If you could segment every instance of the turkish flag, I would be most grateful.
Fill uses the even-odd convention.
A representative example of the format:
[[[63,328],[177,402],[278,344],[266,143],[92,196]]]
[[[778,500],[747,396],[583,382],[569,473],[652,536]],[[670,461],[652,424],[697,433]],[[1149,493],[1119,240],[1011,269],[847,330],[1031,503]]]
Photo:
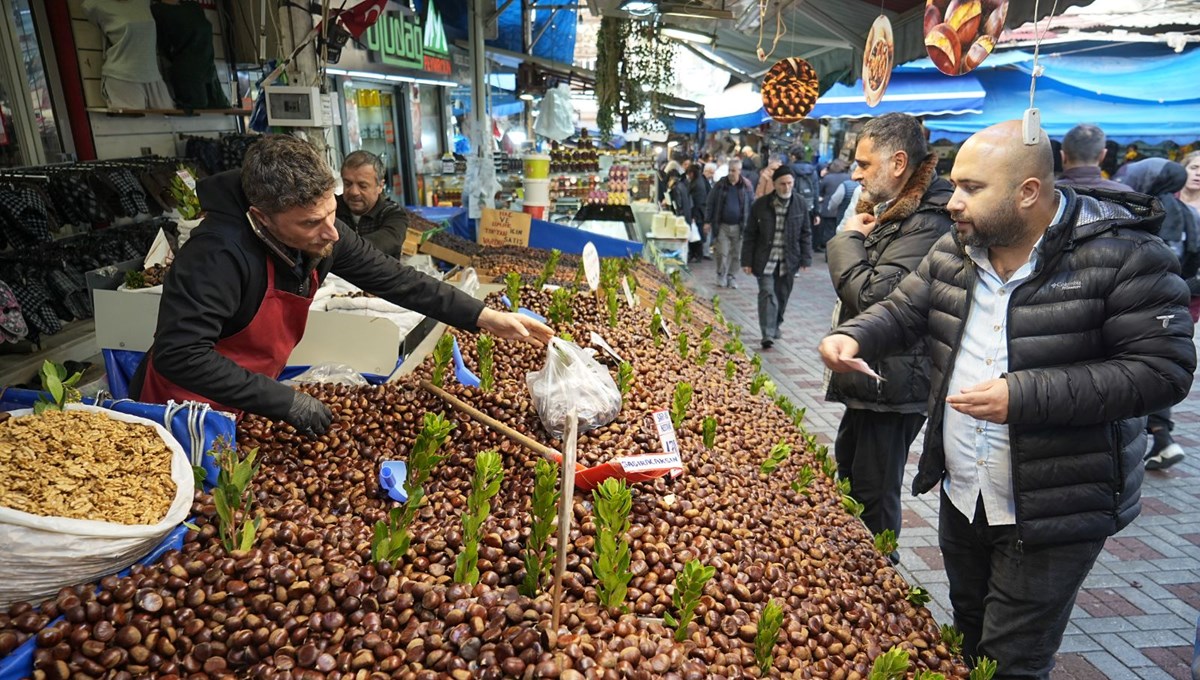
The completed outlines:
[[[361,38],[362,34],[381,17],[387,4],[388,0],[366,0],[349,9],[341,11],[337,16],[337,20],[356,40]]]

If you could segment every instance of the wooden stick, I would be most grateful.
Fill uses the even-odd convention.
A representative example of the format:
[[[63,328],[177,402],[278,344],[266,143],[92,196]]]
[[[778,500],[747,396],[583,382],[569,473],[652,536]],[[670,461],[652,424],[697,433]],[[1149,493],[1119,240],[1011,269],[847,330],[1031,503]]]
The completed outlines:
[[[501,434],[557,463],[560,462],[561,457],[557,451],[519,432],[489,416],[426,380],[422,379],[419,384],[427,390],[441,398],[455,408],[463,412]]]
[[[558,529],[556,562],[553,585],[552,634],[556,636],[558,632],[561,618],[562,580],[566,565],[567,552],[570,547],[570,531],[573,514],[573,501],[575,481],[575,467],[577,448],[577,417],[573,410],[568,416],[567,433],[564,442]]]

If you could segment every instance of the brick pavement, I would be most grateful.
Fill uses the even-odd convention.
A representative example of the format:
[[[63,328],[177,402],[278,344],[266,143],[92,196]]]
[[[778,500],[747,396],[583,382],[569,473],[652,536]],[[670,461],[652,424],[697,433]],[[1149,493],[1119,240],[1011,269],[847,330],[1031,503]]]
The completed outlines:
[[[1108,542],[1080,593],[1058,657],[1052,680],[1114,679],[1131,680],[1187,679],[1200,602],[1200,494],[1195,477],[1200,476],[1200,380],[1187,399],[1174,410],[1176,439],[1190,455],[1168,471],[1148,472],[1142,489],[1143,511],[1136,521]],[[793,403],[807,408],[806,427],[824,443],[832,442],[843,410],[840,404],[825,403],[822,388],[823,368],[815,348],[829,327],[835,298],[822,255],[817,255],[812,270],[799,274],[782,329],[783,339],[763,354],[763,366]],[[937,542],[938,495],[932,493],[916,498],[908,494],[923,436],[914,444],[905,478],[903,529],[900,541],[901,570],[911,583],[921,585],[933,595],[930,610],[939,622],[950,623],[947,583]],[[759,339],[756,302],[757,286],[752,277],[740,273],[737,290],[715,288],[715,268],[710,260],[693,267],[688,284],[706,298],[719,293],[726,318],[743,325],[746,346],[757,350]]]

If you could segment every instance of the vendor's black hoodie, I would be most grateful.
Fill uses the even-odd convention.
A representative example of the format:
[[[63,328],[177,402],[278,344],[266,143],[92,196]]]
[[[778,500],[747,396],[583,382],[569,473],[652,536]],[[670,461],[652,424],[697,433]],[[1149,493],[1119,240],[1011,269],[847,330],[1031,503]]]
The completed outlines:
[[[214,351],[215,343],[244,329],[256,314],[267,287],[266,257],[275,257],[276,288],[307,297],[309,274],[315,268],[320,282],[332,272],[364,290],[396,304],[455,326],[475,330],[482,302],[382,254],[339,220],[339,238],[329,258],[301,258],[296,269],[274,254],[252,230],[246,217],[250,205],[241,187],[240,169],[214,175],[199,183],[198,196],[207,216],[181,249],[166,277],[153,347],[149,353],[159,374],[177,385],[229,407],[281,420],[288,412],[294,392],[271,377],[249,372]],[[143,384],[145,359],[131,382],[131,396],[137,400]]]

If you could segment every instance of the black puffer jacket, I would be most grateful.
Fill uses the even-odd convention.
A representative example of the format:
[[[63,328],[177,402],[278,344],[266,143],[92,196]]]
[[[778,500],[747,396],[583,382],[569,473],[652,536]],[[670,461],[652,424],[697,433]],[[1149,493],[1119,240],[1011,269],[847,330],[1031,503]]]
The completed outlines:
[[[1018,538],[1031,545],[1103,539],[1127,525],[1139,513],[1145,439],[1145,415],[1177,403],[1188,394],[1196,364],[1186,286],[1178,276],[1178,260],[1155,235],[1162,213],[1157,200],[1134,194],[1104,194],[1112,203],[1062,188],[1066,203],[1063,219],[1046,230],[1033,274],[1010,293],[1008,324],[1008,417]],[[941,238],[916,272],[905,280],[885,301],[835,330],[858,340],[862,357],[871,360],[927,335],[932,359],[932,389],[925,447],[913,488],[914,495],[934,489],[945,475],[944,400],[972,299],[977,272],[954,233]]]
[[[774,242],[775,230],[779,227],[775,210],[776,192],[772,192],[754,201],[749,220],[743,236],[741,259],[741,266],[751,268],[754,275],[761,276],[765,271]],[[784,238],[785,274],[792,275],[802,267],[812,266],[812,228],[810,215],[803,202],[803,197],[793,191],[788,204],[783,227],[785,231]]]
[[[831,278],[840,302],[839,324],[849,320],[890,294],[905,276],[915,270],[937,240],[950,230],[952,222],[945,207],[953,191],[948,181],[935,177],[936,159],[936,155],[922,163],[896,199],[880,218],[878,226],[865,238],[857,232],[845,230],[827,242],[827,260]],[[850,408],[885,412],[924,413],[929,394],[929,359],[925,341],[922,337],[910,345],[873,362],[874,369],[887,380],[880,382],[861,373],[833,374],[825,399],[843,403]],[[873,206],[862,201],[857,212],[872,212]]]

